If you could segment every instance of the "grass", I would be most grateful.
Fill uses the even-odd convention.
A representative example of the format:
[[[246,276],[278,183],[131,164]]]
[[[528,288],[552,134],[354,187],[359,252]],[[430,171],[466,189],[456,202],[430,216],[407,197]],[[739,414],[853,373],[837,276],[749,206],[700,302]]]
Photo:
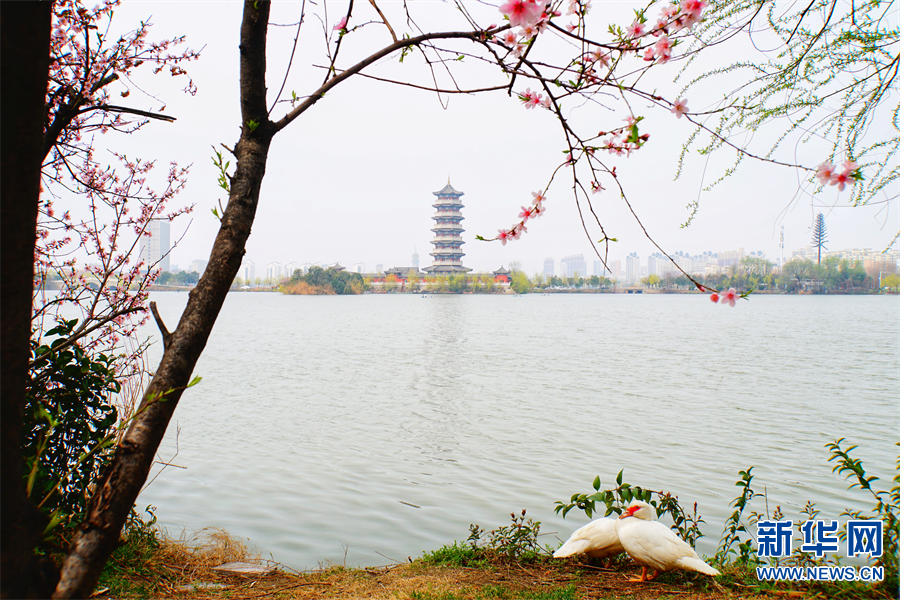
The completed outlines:
[[[363,598],[378,600],[646,600],[659,598],[694,600],[805,598],[893,598],[886,590],[858,584],[828,585],[771,584],[757,581],[753,571],[730,563],[719,578],[711,578],[695,573],[677,572],[665,573],[652,582],[638,583],[627,580],[640,574],[640,568],[625,557],[614,561],[609,569],[596,567],[585,559],[553,559],[545,556],[526,562],[513,561],[492,550],[457,542],[427,553],[411,563],[367,568],[330,567],[303,574],[281,569],[267,575],[242,576],[215,571],[213,567],[232,561],[258,562],[241,543],[220,530],[206,530],[191,538],[175,541],[160,539],[153,529],[133,529],[104,572],[99,589],[105,589],[97,598],[166,598],[194,600],[275,598],[281,600],[324,598],[343,600]]]

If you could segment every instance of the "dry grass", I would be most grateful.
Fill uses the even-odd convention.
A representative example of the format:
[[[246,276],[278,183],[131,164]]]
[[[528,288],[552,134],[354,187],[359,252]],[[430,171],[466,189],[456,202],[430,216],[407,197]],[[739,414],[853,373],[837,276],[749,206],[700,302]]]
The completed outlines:
[[[690,600],[717,600],[725,598],[785,598],[785,594],[760,596],[742,592],[739,588],[725,589],[704,576],[693,574],[666,574],[657,581],[644,583],[628,582],[629,578],[639,575],[641,569],[628,563],[611,570],[601,569],[573,561],[549,560],[528,565],[498,561],[479,567],[456,567],[428,564],[420,560],[410,564],[354,569],[331,567],[308,573],[292,573],[279,569],[267,575],[239,575],[220,572],[212,568],[224,563],[237,561],[265,563],[248,553],[244,545],[221,530],[207,529],[187,539],[162,542],[154,560],[157,579],[150,589],[145,575],[131,593],[119,591],[115,597],[154,597],[190,600],[247,600],[259,598],[286,600],[322,598],[341,600],[359,599],[382,600],[469,600],[502,599],[540,600],[548,598],[598,599],[635,599],[666,598]],[[113,598],[107,594],[98,594],[96,598]]]
[[[291,295],[335,295],[335,292],[331,285],[315,286],[303,281],[296,282],[298,283],[283,286],[283,293]]]
[[[438,553],[408,564],[352,569],[337,566],[304,573],[291,572],[283,567],[267,574],[241,575],[214,570],[217,566],[231,562],[267,563],[250,554],[242,543],[221,529],[206,529],[186,538],[162,541],[150,555],[141,555],[139,568],[133,563],[109,584],[113,589],[97,594],[94,598],[169,598],[181,600],[246,600],[268,598],[283,600],[329,599],[340,600],[645,600],[659,598],[690,600],[828,598],[832,593],[782,585],[761,589],[746,573],[729,566],[720,577],[714,579],[695,573],[674,572],[664,574],[652,582],[633,582],[628,580],[640,575],[640,568],[625,557],[615,560],[611,569],[599,568],[578,560],[539,559],[526,564],[495,558],[479,558],[477,564],[449,561],[468,546],[453,546],[439,558]],[[845,598],[889,598],[884,589],[868,588]]]

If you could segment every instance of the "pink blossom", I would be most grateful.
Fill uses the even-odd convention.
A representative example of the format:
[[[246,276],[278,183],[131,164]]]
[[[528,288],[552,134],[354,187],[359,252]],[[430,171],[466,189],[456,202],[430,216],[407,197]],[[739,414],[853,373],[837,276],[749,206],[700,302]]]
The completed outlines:
[[[856,182],[848,176],[846,172],[841,173],[836,173],[832,174],[830,181],[830,185],[836,185],[839,191],[843,191],[845,188],[847,183],[853,184]]]
[[[603,67],[609,67],[610,63],[610,54],[602,51],[599,47],[593,53],[596,58],[596,62],[600,63]]]
[[[501,228],[498,232],[497,239],[501,241],[501,244],[505,246],[510,236],[510,232]]]
[[[831,171],[829,175],[828,183],[838,186],[838,191],[842,193],[847,184],[854,185],[857,181],[852,175],[860,166],[851,160],[848,160],[844,162],[844,170],[839,173],[836,172],[829,162],[820,166],[819,171],[816,175],[821,180],[824,174],[823,167],[831,167]]]
[[[686,0],[682,5],[683,12],[697,15],[699,17],[703,10],[709,3],[705,0]]]
[[[859,168],[858,162],[850,161],[846,161],[843,163],[844,171],[847,175],[851,174]]]
[[[526,41],[531,40],[539,31],[537,24],[530,24],[528,25],[524,25],[518,30],[518,34],[520,38]]]
[[[532,0],[510,0],[505,4],[501,5],[499,9],[501,13],[508,17],[509,23],[514,27],[530,25],[531,26],[535,25],[540,18],[543,12],[543,6]]]
[[[551,102],[549,97],[547,96],[542,96],[540,100],[540,104],[545,108],[550,109],[551,107]]]
[[[656,43],[654,46],[656,53],[662,63],[666,62],[671,58],[671,54],[673,43],[671,39],[667,35],[663,35]]]
[[[671,112],[676,115],[676,117],[680,119],[682,115],[686,114],[688,110],[687,105],[686,99],[677,99],[671,108]]]
[[[670,19],[675,16],[678,12],[678,7],[674,4],[670,4],[669,6],[665,7],[661,10],[661,15],[665,18]]]
[[[702,11],[707,6],[707,2],[704,0],[686,0],[682,5],[682,12],[679,18],[683,27],[688,28],[701,21],[702,19]]]
[[[533,207],[532,212],[532,218],[541,217],[546,212],[546,208],[540,202]]]
[[[818,167],[816,175],[822,185],[826,185],[829,184],[834,173],[834,166],[829,162],[825,162]]]
[[[515,33],[511,30],[506,30],[499,39],[500,43],[508,47],[512,48],[518,43],[518,39]]]
[[[719,302],[720,298],[718,294],[719,293],[713,292],[710,296],[710,300],[714,303],[715,303]]]
[[[843,165],[844,169],[841,173],[832,172],[830,175],[829,184],[837,186],[839,191],[844,191],[846,184],[854,185],[856,181],[852,174],[859,168],[857,163],[852,161],[845,161]]]
[[[542,190],[537,192],[532,192],[533,199],[532,201],[534,205],[540,205],[546,198]]]
[[[735,306],[737,297],[738,297],[735,288],[729,288],[728,292],[724,292],[720,300],[723,305],[727,304],[733,307]]]
[[[519,99],[525,104],[526,108],[533,108],[529,105],[533,102],[534,94],[528,87],[525,92],[519,95]]]
[[[522,212],[519,213],[518,217],[524,221],[522,222],[527,222],[528,219],[532,217],[532,208],[522,206]]]
[[[654,35],[659,35],[663,33],[668,33],[669,18],[662,16],[657,19],[656,25],[654,29]]]
[[[591,185],[592,193],[595,194],[605,189],[601,184],[595,181],[591,181]]]
[[[335,31],[339,31],[345,29],[347,25],[348,20],[347,16],[345,16],[341,18],[341,20],[334,26],[333,30]]]
[[[646,32],[645,24],[636,19],[626,30],[629,37],[639,37],[643,36]]]
[[[566,30],[570,33],[574,33],[577,29],[577,25],[573,23],[570,23],[565,26]]]
[[[655,52],[653,47],[648,47],[645,52],[643,58],[644,61],[652,62],[655,58]]]
[[[542,105],[549,107],[549,100],[545,100],[540,92],[532,92],[528,87],[524,94],[519,95],[519,97],[527,109],[531,109],[537,106]]]

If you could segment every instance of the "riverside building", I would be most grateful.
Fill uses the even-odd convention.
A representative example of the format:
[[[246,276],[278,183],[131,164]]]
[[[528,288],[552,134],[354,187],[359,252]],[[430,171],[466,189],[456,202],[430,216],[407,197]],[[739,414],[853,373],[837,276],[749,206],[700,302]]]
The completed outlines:
[[[162,271],[170,271],[169,253],[170,249],[170,224],[168,220],[151,220],[140,240],[139,258],[144,264],[144,270],[157,267]]]

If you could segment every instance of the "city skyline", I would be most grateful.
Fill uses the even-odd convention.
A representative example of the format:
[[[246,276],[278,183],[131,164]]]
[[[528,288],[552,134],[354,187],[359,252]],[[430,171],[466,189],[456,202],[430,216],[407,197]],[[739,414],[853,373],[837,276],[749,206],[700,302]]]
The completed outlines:
[[[274,145],[246,257],[258,264],[304,258],[303,262],[408,266],[411,248],[430,248],[434,183],[452,179],[456,188],[466,190],[465,265],[477,272],[490,272],[517,260],[527,273],[541,272],[544,258],[583,254],[590,263],[596,259],[590,244],[601,237],[594,224],[588,239],[580,223],[594,218],[584,205],[581,215],[572,194],[571,178],[558,177],[547,190],[548,178],[564,157],[558,122],[545,112],[525,110],[517,98],[506,95],[451,96],[444,105],[433,94],[363,79],[348,81],[315,107],[314,115]],[[830,248],[887,248],[900,228],[900,214],[888,202],[850,208],[847,195],[830,186],[814,196],[805,172],[753,160],[707,192],[706,169],[731,165],[734,157],[724,150],[708,157],[688,155],[683,176],[674,181],[679,151],[692,130],[688,123],[659,108],[636,106],[651,141],[630,157],[604,157],[616,170],[641,225],[611,188],[591,197],[610,241],[609,259],[623,261],[633,251],[645,257],[659,250],[644,235],[641,224],[669,255],[742,247],[779,258],[783,225],[785,254],[809,243],[816,214],[825,213]],[[175,83],[154,80],[152,88],[167,100],[166,113],[178,117],[174,123],[150,123],[134,136],[106,135],[104,141],[121,153],[193,165],[186,189],[174,202],[195,205],[194,214],[172,222],[172,240],[181,240],[169,259],[180,265],[207,259],[220,222],[210,212],[223,198],[209,145],[233,144],[239,122],[237,56],[232,25],[240,22],[241,4],[222,3],[212,16],[202,3],[154,4],[127,1],[117,9],[115,22],[123,29],[153,13],[154,36],[186,35],[189,45],[206,46],[201,59],[189,67],[198,89],[196,96],[184,95]],[[476,241],[475,236],[494,237],[499,229],[510,227],[535,191],[545,191],[547,214],[528,223],[528,233],[507,244]],[[294,38],[273,30],[270,41],[270,81],[281,79]],[[631,22],[631,3],[607,5],[603,17],[611,22]],[[805,144],[798,159],[814,169],[822,160],[814,143]],[[290,3],[273,6],[273,21],[289,22],[294,16]],[[662,67],[653,83],[667,93],[676,88]],[[605,128],[617,126],[627,114],[598,113]],[[383,66],[387,75],[419,66],[386,61]],[[309,65],[297,65],[297,86],[311,73]],[[689,228],[681,228],[696,201],[700,207]],[[690,107],[700,112],[711,108],[692,96]]]

